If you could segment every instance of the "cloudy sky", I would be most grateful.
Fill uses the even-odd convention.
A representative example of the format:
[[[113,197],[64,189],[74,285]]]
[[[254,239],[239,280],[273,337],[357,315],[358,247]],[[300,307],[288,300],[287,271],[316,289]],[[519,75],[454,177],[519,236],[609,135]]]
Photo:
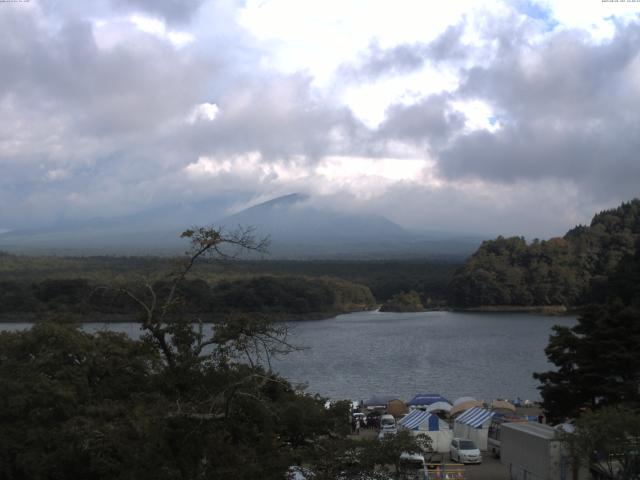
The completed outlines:
[[[404,0],[92,0],[32,0],[0,3],[0,230],[96,217],[113,217],[197,202],[216,204],[228,212],[287,193],[306,193],[326,207],[380,213],[405,226],[486,234],[523,234],[531,238],[562,234],[573,224],[587,222],[594,212],[640,196],[640,3],[587,0],[444,1]]]

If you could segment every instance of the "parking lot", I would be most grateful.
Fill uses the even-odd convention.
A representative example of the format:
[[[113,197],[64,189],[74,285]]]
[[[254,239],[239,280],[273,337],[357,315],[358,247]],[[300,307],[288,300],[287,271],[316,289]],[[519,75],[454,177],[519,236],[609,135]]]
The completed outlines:
[[[478,465],[465,465],[465,480],[509,480],[508,468],[501,464],[499,459],[496,459],[487,452],[482,452],[482,463]],[[374,430],[362,430],[359,435],[353,435],[350,437],[356,440],[367,438],[374,438],[378,433]],[[447,453],[443,453],[445,463],[449,461],[449,457]]]
[[[483,451],[483,462],[479,465],[467,465],[465,469],[465,480],[508,480],[509,477],[507,467],[501,464],[499,459],[495,459],[487,453]]]

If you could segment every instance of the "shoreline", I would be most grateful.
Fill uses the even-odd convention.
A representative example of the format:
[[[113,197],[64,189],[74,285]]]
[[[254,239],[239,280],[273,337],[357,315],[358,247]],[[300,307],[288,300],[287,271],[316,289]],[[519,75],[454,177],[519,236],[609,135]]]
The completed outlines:
[[[23,313],[0,314],[0,324],[17,323],[41,323],[47,321],[52,321],[58,323],[142,323],[139,313],[92,313],[82,314],[76,313],[44,314],[36,312],[26,312]],[[276,322],[317,321],[329,319],[341,315],[376,310],[377,306],[370,308],[364,308],[345,310],[335,310],[323,312],[291,313],[238,312],[203,315],[186,313],[182,318],[188,318],[195,323],[201,320],[203,324],[214,324],[222,322],[225,316],[232,315],[262,316]]]
[[[336,310],[320,312],[294,313],[235,312],[223,313],[211,315],[185,314],[184,316],[189,318],[194,322],[201,321],[205,324],[213,324],[221,322],[225,316],[234,314],[263,316],[275,322],[318,321],[330,319],[340,315],[362,312],[405,313],[444,312],[469,313],[520,313],[539,314],[547,316],[568,316],[580,314],[580,307],[568,308],[560,305],[548,306],[516,306],[502,305],[498,306],[456,307],[438,307],[428,308],[418,311],[382,311],[379,304],[368,308],[362,307],[345,310]],[[39,323],[47,320],[62,323],[141,323],[139,314],[135,313],[118,314],[114,313],[94,313],[80,314],[76,313],[44,314],[36,312],[0,314],[0,324],[15,323]]]
[[[459,312],[482,313],[534,313],[549,316],[563,316],[574,315],[580,312],[580,307],[568,307],[564,305],[527,306],[509,305],[480,305],[482,306],[468,307],[455,307],[451,308],[451,311]]]
[[[379,310],[384,313],[412,313],[435,312],[479,313],[521,313],[540,314],[548,316],[568,316],[580,314],[581,307],[567,307],[563,305],[531,306],[505,305],[481,305],[472,307],[463,307],[447,306],[427,308],[418,311],[384,310]]]

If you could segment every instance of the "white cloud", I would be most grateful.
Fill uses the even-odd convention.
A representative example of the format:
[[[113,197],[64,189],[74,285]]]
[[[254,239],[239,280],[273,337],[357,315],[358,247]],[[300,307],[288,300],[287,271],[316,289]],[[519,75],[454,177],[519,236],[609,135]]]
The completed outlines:
[[[183,47],[195,41],[195,38],[193,34],[184,31],[168,30],[164,21],[158,19],[140,15],[130,15],[129,20],[135,27],[141,31],[155,36],[159,38],[168,40],[174,47],[179,48]]]
[[[219,110],[217,104],[205,102],[194,107],[191,113],[187,118],[187,123],[193,124],[199,121],[207,121],[211,122],[217,117]]]
[[[308,167],[302,161],[294,159],[268,162],[264,160],[260,152],[253,151],[247,153],[220,158],[208,156],[200,156],[197,161],[186,166],[184,170],[192,180],[200,181],[218,177],[223,177],[236,182],[248,181],[272,185],[280,185],[308,177],[310,172]]]
[[[53,170],[49,170],[46,175],[46,179],[50,181],[56,181],[63,180],[70,177],[72,173],[68,170],[62,169],[55,169]]]
[[[500,128],[500,123],[497,119],[495,114],[489,105],[485,101],[479,100],[471,100],[469,101],[452,101],[451,105],[455,111],[462,113],[465,117],[465,129],[467,133],[476,130],[486,130],[490,132],[494,132]]]
[[[249,0],[239,16],[239,22],[260,40],[271,42],[276,48],[274,55],[276,65],[286,71],[308,70],[319,85],[326,85],[330,80],[334,70],[339,65],[355,58],[374,39],[384,48],[417,41],[427,42],[433,39],[447,27],[478,7],[478,3],[473,0],[452,0],[437,3],[408,0],[398,0],[393,2],[362,0],[327,0],[319,2],[311,2],[295,0]],[[484,1],[480,7],[502,9],[500,1]]]
[[[385,78],[370,84],[359,84],[348,87],[342,95],[342,100],[354,113],[362,121],[371,128],[377,128],[385,118],[388,107],[394,104],[410,105],[429,94],[455,90],[458,85],[458,79],[455,75],[443,68],[439,69],[427,66],[420,71],[412,74],[389,78]]]

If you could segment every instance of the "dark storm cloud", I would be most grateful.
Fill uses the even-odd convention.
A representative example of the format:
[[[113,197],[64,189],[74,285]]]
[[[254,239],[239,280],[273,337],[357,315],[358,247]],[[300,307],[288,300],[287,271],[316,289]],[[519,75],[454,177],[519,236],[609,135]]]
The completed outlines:
[[[585,31],[565,29],[549,32],[549,26],[555,24],[544,11],[537,11],[528,16],[515,14],[501,18],[488,15],[482,20],[480,33],[486,55],[477,57],[479,46],[464,46],[460,41],[468,26],[464,21],[450,28],[429,44],[402,45],[384,50],[373,44],[356,65],[342,67],[341,73],[361,81],[419,70],[428,64],[458,67],[460,85],[455,91],[428,96],[412,104],[399,104],[389,107],[385,119],[376,131],[376,139],[399,140],[426,147],[437,163],[440,174],[452,181],[459,179],[478,179],[488,182],[508,184],[523,181],[568,180],[602,201],[616,197],[629,198],[640,193],[636,184],[640,174],[640,163],[637,159],[640,137],[634,133],[640,125],[640,21],[628,23],[615,22],[615,36],[598,43]],[[497,130],[465,130],[464,116],[453,106],[470,101],[481,101],[488,105],[494,115],[486,121],[498,125]],[[520,2],[521,11],[531,11],[529,3]],[[465,66],[458,62],[464,57],[471,63]]]
[[[495,132],[477,131],[458,137],[450,147],[439,152],[439,170],[449,178],[477,178],[499,182],[511,182],[524,179],[567,179],[584,186],[594,195],[604,198],[622,194],[630,197],[638,194],[637,180],[640,176],[640,163],[636,157],[640,144],[640,137],[634,134],[640,124],[640,58],[637,47],[640,41],[640,25],[636,22],[628,25],[618,25],[614,38],[596,45],[582,32],[566,31],[553,34],[533,51],[518,45],[507,45],[496,59],[485,67],[474,67],[465,72],[463,81],[456,95],[462,99],[480,99],[492,106],[503,128]]]
[[[457,24],[447,27],[444,32],[431,42],[425,43],[421,42],[397,45],[391,48],[381,48],[378,43],[372,43],[366,51],[362,53],[355,63],[342,65],[338,71],[338,77],[343,81],[361,82],[373,81],[381,77],[400,75],[414,72],[420,70],[429,62],[436,63],[445,60],[449,62],[465,59],[469,52],[469,47],[464,45],[461,40],[465,25],[463,21]]]
[[[432,95],[410,105],[394,105],[388,109],[385,121],[379,127],[377,132],[382,138],[405,141],[434,148],[445,142],[455,133],[463,128],[465,122],[464,117],[461,113],[451,110],[449,103],[452,99],[451,95],[446,94]]]
[[[4,124],[16,127],[0,131],[0,153],[2,200],[13,207],[0,213],[1,226],[48,221],[55,215],[111,215],[177,200],[193,194],[196,198],[210,194],[215,182],[210,182],[209,190],[198,190],[182,170],[201,156],[224,157],[259,152],[261,162],[298,157],[303,162],[313,162],[324,155],[365,149],[368,131],[346,108],[327,103],[311,84],[311,78],[301,74],[283,75],[259,67],[260,51],[240,33],[227,32],[237,43],[227,44],[228,39],[207,39],[207,48],[196,46],[177,50],[167,39],[141,32],[126,20],[116,20],[117,35],[122,38],[106,49],[97,44],[95,26],[78,12],[52,29],[38,11],[14,10],[0,16],[0,62],[3,66],[4,81],[0,84],[0,118]],[[187,121],[197,104],[216,103],[220,110],[215,120]],[[257,184],[241,185],[246,178],[229,181],[225,188],[254,189]]]
[[[113,216],[168,204],[203,200],[221,192],[242,202],[253,196],[299,191],[348,190],[349,185],[323,185],[327,180],[314,175],[313,166],[327,155],[395,158],[423,153],[438,166],[440,187],[407,179],[386,192],[382,186],[375,202],[363,201],[362,208],[375,208],[384,213],[402,215],[405,225],[428,214],[444,225],[469,221],[480,229],[485,211],[511,205],[503,218],[525,225],[537,212],[541,230],[545,220],[539,210],[552,211],[558,225],[572,225],[564,206],[579,204],[587,219],[597,205],[637,195],[640,112],[639,23],[619,24],[613,40],[596,44],[587,33],[570,30],[547,33],[548,18],[530,20],[484,17],[484,45],[465,45],[466,20],[448,28],[432,42],[407,44],[384,50],[374,43],[353,66],[342,66],[335,80],[352,86],[419,71],[426,66],[459,72],[460,88],[389,107],[379,128],[369,129],[344,105],[316,88],[309,73],[283,74],[270,69],[265,47],[236,25],[233,9],[208,10],[218,6],[201,2],[97,0],[93,2],[44,2],[29,9],[3,9],[0,19],[0,122],[11,127],[0,130],[0,228],[47,222],[58,217]],[[195,42],[179,50],[165,36],[140,32],[126,15],[135,12],[164,17],[170,29],[194,26]],[[458,104],[477,100],[488,104],[500,129],[468,131]],[[200,157],[233,164],[220,174],[189,175],[188,166],[197,165]],[[188,119],[197,105],[207,102],[220,108],[215,119]],[[309,175],[282,181],[272,163],[286,168],[304,165]],[[104,20],[117,39],[107,46],[101,43],[96,20]],[[244,160],[258,163],[242,170]]]
[[[30,15],[19,13],[0,16],[0,30],[3,40],[0,46],[0,61],[6,74],[0,92],[0,97],[10,97],[23,106],[59,115],[61,119],[72,122],[78,130],[104,134],[128,132],[142,128],[153,127],[159,119],[173,116],[184,110],[185,106],[197,99],[202,85],[198,82],[204,70],[192,61],[188,55],[181,55],[168,43],[142,33],[136,35],[134,45],[118,46],[104,51],[99,49],[94,40],[91,24],[85,21],[74,21],[51,33],[41,28]]]

